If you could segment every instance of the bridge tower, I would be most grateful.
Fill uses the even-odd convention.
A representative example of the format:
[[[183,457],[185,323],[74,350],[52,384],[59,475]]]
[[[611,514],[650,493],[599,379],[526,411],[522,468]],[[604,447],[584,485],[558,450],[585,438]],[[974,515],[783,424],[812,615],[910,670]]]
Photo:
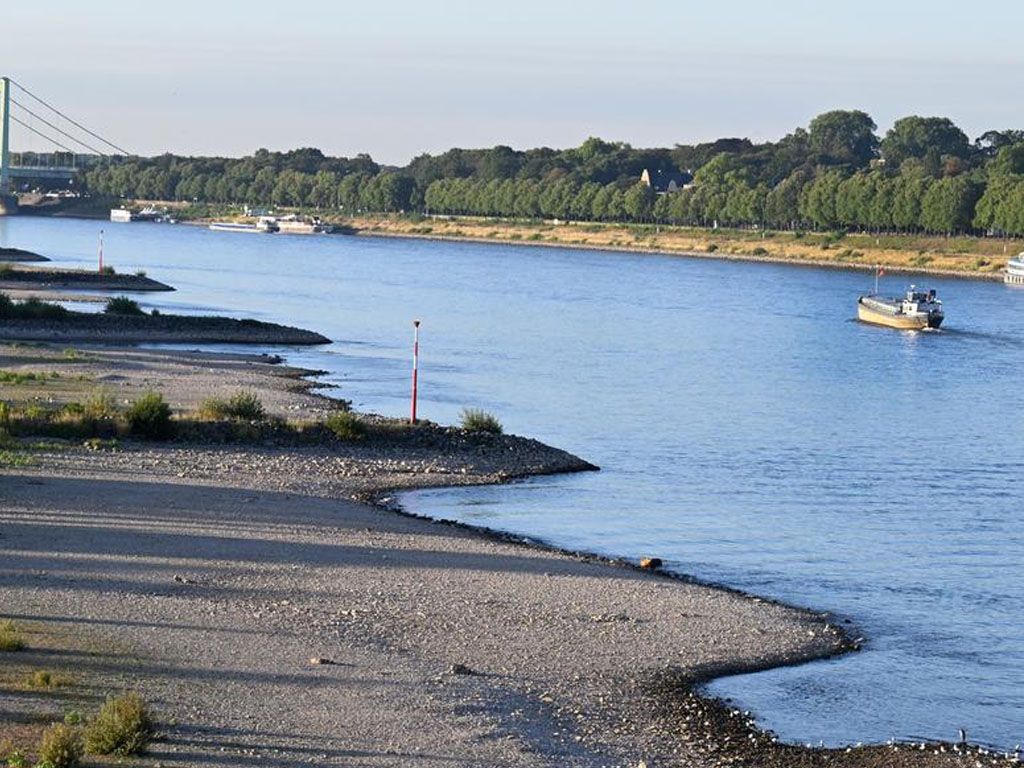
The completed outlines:
[[[9,194],[10,187],[9,164],[10,82],[9,78],[3,76],[0,80],[0,200]]]
[[[18,208],[17,198],[10,194],[11,182],[9,150],[10,100],[10,79],[3,76],[0,80],[0,215],[4,215],[16,213]]]

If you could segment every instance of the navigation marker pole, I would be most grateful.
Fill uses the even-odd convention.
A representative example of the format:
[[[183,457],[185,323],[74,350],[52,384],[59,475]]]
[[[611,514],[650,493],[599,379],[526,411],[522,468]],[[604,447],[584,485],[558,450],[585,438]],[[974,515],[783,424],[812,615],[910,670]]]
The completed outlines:
[[[101,229],[99,233],[99,266],[98,270],[102,275],[103,269],[103,237],[104,231]]]
[[[419,332],[420,320],[414,320],[414,339],[413,360],[412,383],[411,420],[411,424],[416,424],[417,420],[418,375],[419,337]]]

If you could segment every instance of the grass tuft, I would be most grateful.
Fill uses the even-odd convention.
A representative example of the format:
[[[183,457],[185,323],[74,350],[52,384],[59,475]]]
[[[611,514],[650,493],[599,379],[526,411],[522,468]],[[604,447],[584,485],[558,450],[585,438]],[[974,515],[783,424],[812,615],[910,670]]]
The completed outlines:
[[[325,427],[339,439],[346,441],[358,441],[364,439],[367,433],[366,424],[351,412],[342,410],[332,413],[325,422]]]
[[[64,723],[56,723],[44,731],[39,749],[40,764],[47,764],[56,768],[72,768],[79,765],[84,754],[84,749],[81,732]]]
[[[460,421],[461,427],[467,431],[474,432],[482,432],[494,434],[501,434],[503,431],[503,427],[498,419],[493,415],[481,409],[467,408],[463,408],[460,414]]]
[[[25,643],[16,625],[11,621],[7,620],[0,622],[0,651],[7,652],[16,652],[25,649]]]
[[[139,754],[144,751],[150,740],[153,728],[146,704],[137,692],[129,692],[119,697],[108,699],[97,716],[85,728],[85,746],[91,754],[127,756]]]
[[[236,419],[250,421],[263,421],[266,417],[266,411],[256,394],[250,391],[238,390],[227,400],[214,398],[204,401],[199,408],[199,412],[202,417],[212,419]]]
[[[138,303],[134,300],[126,296],[118,296],[109,299],[103,311],[107,314],[126,316],[141,316],[145,314]]]
[[[138,400],[130,406],[126,413],[131,432],[151,439],[162,440],[170,437],[173,429],[170,407],[159,393],[150,391],[146,393]]]

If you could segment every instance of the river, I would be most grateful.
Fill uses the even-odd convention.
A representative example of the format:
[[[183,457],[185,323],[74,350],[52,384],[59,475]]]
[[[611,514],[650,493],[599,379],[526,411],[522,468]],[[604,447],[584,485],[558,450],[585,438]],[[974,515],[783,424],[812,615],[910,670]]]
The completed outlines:
[[[835,615],[868,639],[861,653],[823,662],[718,680],[708,690],[757,713],[761,724],[791,741],[832,744],[916,738],[955,739],[960,727],[975,741],[1008,750],[1024,739],[1024,421],[1018,396],[1024,359],[1024,292],[988,282],[919,278],[946,300],[947,322],[940,332],[906,333],[856,323],[855,300],[872,282],[865,273],[609,252],[376,238],[225,234],[195,227],[0,217],[0,244],[40,251],[62,266],[94,266],[98,231],[106,229],[106,262],[121,271],[141,270],[178,288],[177,293],[140,295],[143,305],[164,311],[224,312],[307,327],[335,339],[329,347],[279,351],[292,363],[325,370],[334,395],[352,400],[357,408],[395,415],[407,414],[413,318],[421,320],[420,416],[453,423],[464,406],[481,407],[499,416],[507,430],[563,447],[603,467],[600,473],[540,479],[503,487],[415,492],[401,499],[414,512],[506,529],[566,547],[625,557],[657,555],[676,571]],[[887,276],[882,287],[900,292],[909,279]]]

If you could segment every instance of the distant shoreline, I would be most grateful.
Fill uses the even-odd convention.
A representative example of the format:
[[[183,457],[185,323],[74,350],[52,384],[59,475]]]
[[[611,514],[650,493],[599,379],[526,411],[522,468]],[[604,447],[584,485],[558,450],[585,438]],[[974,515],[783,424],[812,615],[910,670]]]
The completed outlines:
[[[484,237],[424,234],[365,230],[359,229],[355,236],[406,239],[432,240],[450,242],[468,242],[489,245],[522,246],[669,256],[710,260],[772,264],[853,271],[870,273],[876,269],[876,265],[823,260],[806,260],[777,256],[758,256],[720,251],[706,252],[621,245],[617,246],[488,238]],[[1002,273],[983,273],[965,270],[955,270],[887,265],[883,267],[888,273],[930,275],[938,277],[995,282],[1002,282]]]
[[[839,244],[830,247],[838,252],[836,258],[771,253],[771,248],[795,247],[790,233],[778,233],[766,239],[729,239],[718,231],[667,227],[649,227],[645,238],[683,239],[692,243],[709,241],[705,248],[674,246],[670,241],[636,245],[620,241],[616,238],[635,237],[636,225],[556,222],[515,221],[469,217],[448,217],[426,218],[421,221],[381,215],[346,219],[348,234],[373,237],[386,237],[487,244],[536,246],[583,250],[655,255],[844,270],[870,273],[880,266],[891,274],[910,274],[994,282],[1002,282],[1002,269],[1010,254],[995,256],[981,253],[935,254],[917,253],[867,246],[858,241],[867,236],[849,235],[839,241],[851,246],[841,250]],[[893,262],[897,260],[907,261],[915,258],[953,262],[973,259],[986,262],[984,270]],[[28,215],[105,220],[97,214],[54,212]],[[220,216],[178,221],[179,224],[206,227]],[[580,241],[590,236],[592,229],[612,241]],[[766,253],[744,253],[731,246],[747,245]],[[789,236],[789,244],[780,244],[778,235]],[[809,244],[801,249],[806,252],[813,249]],[[724,240],[720,247],[715,240]],[[817,232],[819,238],[827,236]]]

